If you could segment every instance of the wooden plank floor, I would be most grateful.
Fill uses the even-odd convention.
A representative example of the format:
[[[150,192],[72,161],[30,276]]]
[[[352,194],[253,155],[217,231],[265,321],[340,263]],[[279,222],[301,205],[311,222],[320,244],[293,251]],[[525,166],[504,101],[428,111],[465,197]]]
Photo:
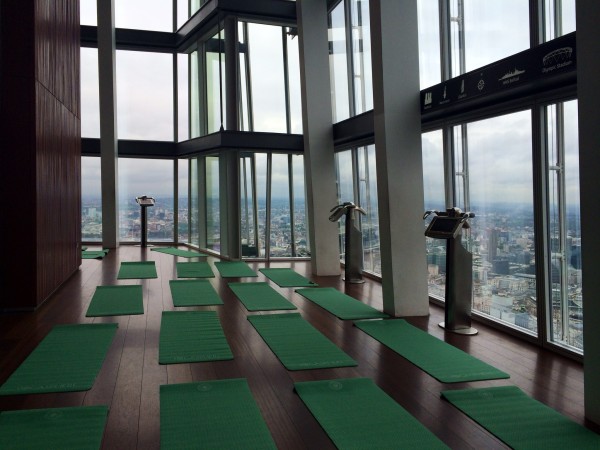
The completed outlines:
[[[411,323],[510,374],[511,379],[446,385],[439,382],[353,326],[350,321],[342,321],[294,292],[292,288],[273,287],[296,305],[303,317],[357,361],[358,367],[311,370],[290,372],[284,368],[247,320],[248,312],[228,288],[227,282],[240,279],[222,279],[213,267],[216,276],[211,282],[223,300],[225,305],[182,309],[216,310],[234,355],[232,361],[169,365],[158,365],[158,342],[162,310],[174,310],[168,280],[176,278],[175,262],[188,260],[134,246],[122,246],[102,260],[83,260],[81,268],[68,282],[34,313],[0,314],[0,385],[5,381],[56,323],[118,322],[119,329],[92,390],[85,392],[0,397],[0,410],[104,404],[111,407],[102,446],[107,449],[159,449],[159,385],[238,377],[246,378],[279,449],[322,449],[335,448],[293,390],[293,383],[298,381],[350,377],[369,377],[450,447],[456,449],[495,449],[507,447],[440,397],[440,391],[447,389],[515,384],[531,396],[580,423],[584,424],[583,391],[583,370],[580,364],[479,324],[479,336],[467,337],[444,332],[437,325],[443,318],[443,310],[432,304],[429,317],[407,318]],[[142,284],[144,293],[145,315],[99,318],[86,318],[85,313],[97,285]],[[312,277],[309,262],[271,262],[269,267],[290,267],[321,285],[335,287],[379,309],[382,307],[381,284],[367,279],[366,284],[345,286],[340,277]],[[158,278],[147,280],[116,280],[120,261],[156,260]],[[255,270],[267,263],[249,263]],[[264,275],[258,277],[244,281],[265,281]],[[209,256],[211,266],[217,259]]]

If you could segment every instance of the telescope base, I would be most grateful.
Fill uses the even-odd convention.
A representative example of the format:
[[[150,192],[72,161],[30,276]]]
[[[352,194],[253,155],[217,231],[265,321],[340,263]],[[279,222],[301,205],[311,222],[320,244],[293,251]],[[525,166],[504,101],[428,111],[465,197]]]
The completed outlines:
[[[466,335],[476,335],[478,332],[478,330],[472,327],[467,327],[452,329],[448,328],[445,326],[445,322],[440,322],[438,325],[442,328],[448,331],[459,334]]]
[[[342,277],[342,280],[346,282],[346,283],[357,284],[361,284],[365,283],[365,280],[361,279],[352,278],[348,278]]]

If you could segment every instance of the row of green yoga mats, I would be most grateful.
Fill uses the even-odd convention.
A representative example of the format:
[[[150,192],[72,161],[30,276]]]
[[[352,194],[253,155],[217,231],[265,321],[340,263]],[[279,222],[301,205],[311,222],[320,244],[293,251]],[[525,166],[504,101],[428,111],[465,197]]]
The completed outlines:
[[[117,324],[78,324],[54,326],[48,334],[12,374],[0,388],[0,395],[35,394],[42,393],[84,391],[91,389],[98,374],[117,330]],[[0,449],[100,449],[108,411],[107,406],[76,407],[7,411],[0,412]]]

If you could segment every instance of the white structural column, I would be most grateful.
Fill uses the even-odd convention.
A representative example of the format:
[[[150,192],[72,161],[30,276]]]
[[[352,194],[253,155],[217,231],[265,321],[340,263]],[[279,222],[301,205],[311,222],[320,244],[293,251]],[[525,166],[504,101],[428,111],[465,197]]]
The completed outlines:
[[[382,270],[383,303],[385,312],[395,316],[428,315],[429,309],[426,270],[425,242],[423,221],[424,201],[419,92],[419,67],[417,13],[417,0],[370,0],[370,9],[372,54],[375,142]]]
[[[584,393],[586,418],[600,426],[600,279],[598,275],[600,271],[600,239],[598,239],[598,224],[600,224],[600,184],[597,177],[600,172],[600,99],[600,60],[598,56],[600,52],[600,2],[590,0],[582,1],[577,0],[576,5],[577,61],[577,78],[579,134],[581,231],[583,304],[584,364]]]
[[[97,6],[98,25],[97,29],[98,39],[99,92],[100,108],[100,130],[101,164],[102,218],[102,244],[104,248],[116,248],[119,244],[118,221],[118,148],[117,134],[115,54],[114,0],[98,1]]]
[[[299,34],[299,45],[304,143],[305,175],[312,267],[313,274],[325,276],[340,275],[340,251],[338,241],[338,225],[328,220],[330,210],[337,203],[335,162],[333,140],[331,95],[329,72],[327,2],[323,0],[298,0],[296,3]]]

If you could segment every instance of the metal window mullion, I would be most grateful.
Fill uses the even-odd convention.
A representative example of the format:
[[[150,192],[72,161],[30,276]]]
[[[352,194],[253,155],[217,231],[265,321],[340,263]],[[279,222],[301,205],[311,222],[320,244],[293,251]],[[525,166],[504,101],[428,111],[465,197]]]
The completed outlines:
[[[469,181],[468,151],[468,135],[467,124],[461,124],[461,143],[462,161],[463,183],[464,207],[465,211],[470,211],[471,206],[470,202]]]
[[[533,139],[532,148],[534,222],[535,249],[536,301],[538,336],[538,340],[542,346],[548,341],[549,332],[552,328],[552,304],[550,268],[551,251],[549,237],[549,215],[548,200],[549,196],[547,126],[547,111],[545,107],[534,106],[532,110],[532,135]]]
[[[253,108],[252,92],[251,85],[252,87],[251,78],[252,75],[250,65],[250,54],[251,56],[250,44],[248,28],[248,23],[243,21],[243,26],[244,40],[246,44],[246,55],[245,62],[246,80],[246,84],[248,116],[248,127],[249,131],[254,131]]]
[[[256,157],[253,153],[251,161],[251,172],[252,186],[251,184],[254,213],[253,215],[254,225],[254,234],[257,256],[260,256],[260,245],[258,227],[258,210],[257,189],[256,166]]]
[[[559,102],[556,106],[556,121],[555,126],[557,131],[556,136],[557,140],[556,144],[558,157],[557,164],[559,168],[557,175],[558,195],[559,231],[560,248],[561,262],[560,266],[561,276],[561,290],[562,334],[565,339],[569,333],[568,281],[567,242],[567,229],[566,198],[565,165],[564,119],[564,104]]]
[[[265,223],[265,256],[267,260],[270,259],[270,245],[271,223],[271,201],[272,179],[272,154],[268,152],[267,157],[267,173],[266,200]]]
[[[554,3],[554,21],[555,37],[559,37],[563,35],[562,18],[562,0],[554,0],[553,5]]]
[[[293,155],[288,153],[288,173],[289,195],[290,212],[291,236],[291,243],[292,257],[297,257],[296,250],[295,227],[295,216],[294,212],[295,206],[295,201],[293,185],[294,178],[293,175]]]
[[[444,179],[445,193],[445,207],[448,208],[454,206],[455,190],[455,179],[454,175],[455,171],[454,154],[452,136],[452,129],[447,126],[442,129],[443,149]]]
[[[174,205],[174,213],[173,236],[173,243],[178,244],[180,239],[178,238],[179,232],[178,228],[179,222],[178,218],[179,200],[179,186],[178,159],[174,157],[173,161],[173,165],[174,183],[173,187],[174,191],[174,197],[173,201]]]

